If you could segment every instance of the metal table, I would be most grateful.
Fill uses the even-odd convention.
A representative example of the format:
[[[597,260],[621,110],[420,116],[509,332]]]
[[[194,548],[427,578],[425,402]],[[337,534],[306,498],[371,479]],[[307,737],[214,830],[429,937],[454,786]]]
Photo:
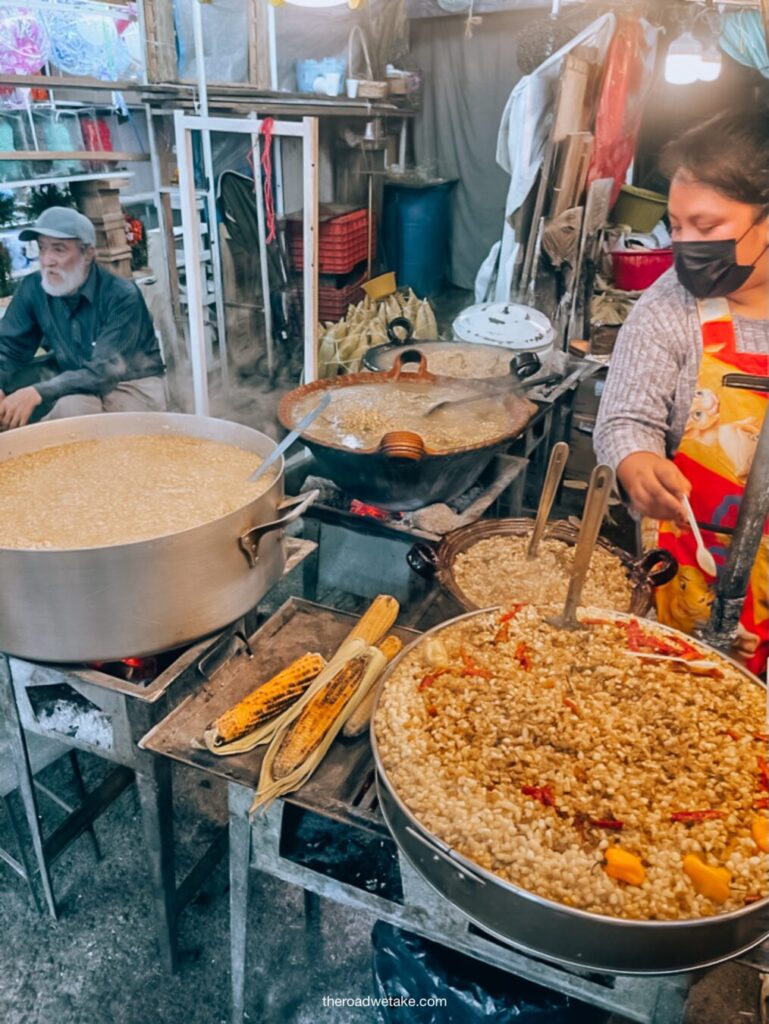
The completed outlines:
[[[353,741],[337,740],[312,778],[300,790],[276,802],[264,813],[248,819],[262,757],[261,749],[223,759],[212,754],[201,743],[202,732],[213,719],[251,690],[255,680],[254,663],[238,655],[219,669],[205,686],[152,730],[140,745],[161,755],[229,781],[231,962],[232,972],[233,1023],[242,1024],[248,929],[247,909],[251,867],[305,889],[307,910],[313,911],[315,895],[363,911],[524,978],[644,1024],[678,1024],[682,1019],[691,977],[687,976],[639,977],[603,975],[560,967],[522,954],[477,929],[449,901],[434,892],[397,848],[377,808],[372,755],[367,735]],[[262,680],[309,649],[329,655],[351,628],[355,617],[292,597],[248,640]],[[363,871],[348,863],[320,866],[307,859],[298,840],[303,820],[313,819],[371,846]],[[744,960],[757,968],[769,958],[769,945]]]
[[[164,965],[173,972],[178,963],[177,924],[179,915],[227,850],[227,830],[224,826],[182,882],[176,884],[173,811],[172,762],[141,749],[138,741],[184,699],[196,691],[222,662],[226,662],[246,644],[241,632],[258,622],[258,608],[219,635],[188,646],[151,683],[137,683],[82,666],[45,664],[0,656],[0,708],[8,715],[17,713],[22,729],[88,752],[122,767],[111,772],[71,823],[65,823],[49,840],[54,855],[73,838],[73,830],[82,830],[118,796],[135,777],[140,803],[148,874],[156,917],[157,936]],[[60,695],[92,720],[90,730],[70,733],[38,711],[51,694]],[[284,577],[314,551],[314,543],[290,538]],[[27,816],[37,813],[28,786],[20,786]]]

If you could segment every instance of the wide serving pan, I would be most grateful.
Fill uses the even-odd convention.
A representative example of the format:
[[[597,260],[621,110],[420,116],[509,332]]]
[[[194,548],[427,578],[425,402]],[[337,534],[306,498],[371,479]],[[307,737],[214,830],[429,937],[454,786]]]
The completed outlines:
[[[357,450],[317,439],[311,432],[302,434],[302,439],[315,456],[320,474],[329,478],[350,495],[389,510],[412,510],[437,502],[446,501],[464,492],[475,482],[495,454],[508,448],[538,409],[536,405],[512,392],[507,397],[498,399],[508,408],[510,419],[509,431],[490,441],[456,448],[446,452],[437,452],[428,448],[420,435],[412,431],[393,431],[384,435],[376,447],[366,450]],[[466,384],[451,378],[434,375],[428,371],[424,355],[419,354],[417,370],[405,370],[400,357],[388,373],[363,372],[315,382],[295,389],[282,398],[277,415],[285,429],[293,429],[301,415],[296,408],[305,404],[307,397],[358,385],[376,388],[395,381],[404,387],[424,388],[428,384],[456,391],[458,396],[467,392]]]
[[[397,794],[381,761],[375,730],[376,713],[389,678],[409,652],[449,626],[485,613],[474,611],[434,627],[403,650],[387,669],[378,686],[372,718],[371,739],[376,768],[378,797],[383,816],[399,848],[422,877],[483,930],[526,953],[566,966],[620,974],[654,975],[684,972],[711,966],[736,958],[762,942],[769,933],[769,897],[729,913],[679,921],[647,921],[620,919],[574,909],[542,897],[498,877],[456,851],[424,827]],[[728,657],[753,684],[764,687],[761,681]],[[685,635],[669,627],[655,626],[660,631],[685,639]],[[631,619],[630,615],[612,612],[612,619]]]
[[[131,656],[142,656],[180,646],[220,630],[250,610],[281,575],[285,562],[284,527],[317,497],[317,491],[283,503],[283,459],[275,464],[276,478],[265,492],[238,510],[198,527],[154,539],[112,546],[76,549],[4,549],[0,535],[0,651],[31,660],[63,662],[109,661]],[[254,429],[227,421],[192,415],[164,413],[111,413],[51,421],[0,434],[0,461],[64,443],[128,435],[176,434],[234,445],[267,457],[276,447],[274,440]],[[126,488],[142,486],[141,480],[125,480]]]
[[[530,535],[534,527],[534,518],[519,517],[504,519],[484,519],[447,533],[436,546],[426,542],[418,542],[408,551],[407,560],[412,570],[425,579],[436,579],[461,609],[469,611],[478,610],[478,606],[472,602],[459,585],[454,572],[457,557],[482,540],[498,537]],[[627,552],[600,537],[597,545],[618,559],[625,568],[633,587],[630,609],[621,609],[635,615],[646,616],[652,607],[654,590],[674,578],[678,568],[677,562],[670,553],[662,549],[654,549],[635,559]],[[548,523],[543,538],[557,540],[572,546],[576,545],[579,532],[579,526],[560,520]]]

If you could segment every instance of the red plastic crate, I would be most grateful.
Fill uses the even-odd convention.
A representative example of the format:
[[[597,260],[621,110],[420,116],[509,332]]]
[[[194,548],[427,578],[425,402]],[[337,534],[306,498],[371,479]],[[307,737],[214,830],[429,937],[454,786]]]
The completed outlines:
[[[339,274],[349,272],[359,263],[368,258],[368,212],[364,209],[360,209],[321,221],[319,232],[319,272],[323,274]],[[287,222],[287,240],[295,269],[302,270],[304,266],[303,237],[303,221],[290,219]],[[373,252],[376,248],[376,233],[374,225],[371,242]]]
[[[319,320],[326,322],[335,322],[345,317],[349,305],[358,303],[364,296],[363,285],[367,279],[365,264],[362,265],[355,274],[351,274],[341,287],[336,287],[325,285],[321,282],[318,291],[318,312]]]

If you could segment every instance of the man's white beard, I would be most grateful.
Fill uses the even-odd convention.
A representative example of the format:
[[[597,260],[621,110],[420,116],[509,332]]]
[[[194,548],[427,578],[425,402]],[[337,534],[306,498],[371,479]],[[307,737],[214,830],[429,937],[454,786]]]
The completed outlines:
[[[41,269],[41,281],[44,292],[53,297],[63,297],[74,293],[83,285],[89,273],[90,266],[84,255],[79,262],[72,270],[66,271],[58,270],[56,279],[50,280],[48,276],[50,272],[46,269]]]

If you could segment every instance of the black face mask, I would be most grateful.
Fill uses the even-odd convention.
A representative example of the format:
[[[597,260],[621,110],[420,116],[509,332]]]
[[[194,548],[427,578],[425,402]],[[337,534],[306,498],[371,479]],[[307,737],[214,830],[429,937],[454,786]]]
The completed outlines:
[[[746,283],[753,272],[758,261],[769,246],[765,247],[753,263],[749,265],[737,264],[736,245],[751,231],[752,226],[738,239],[706,241],[673,242],[674,264],[679,282],[697,299],[724,297],[736,291]]]

